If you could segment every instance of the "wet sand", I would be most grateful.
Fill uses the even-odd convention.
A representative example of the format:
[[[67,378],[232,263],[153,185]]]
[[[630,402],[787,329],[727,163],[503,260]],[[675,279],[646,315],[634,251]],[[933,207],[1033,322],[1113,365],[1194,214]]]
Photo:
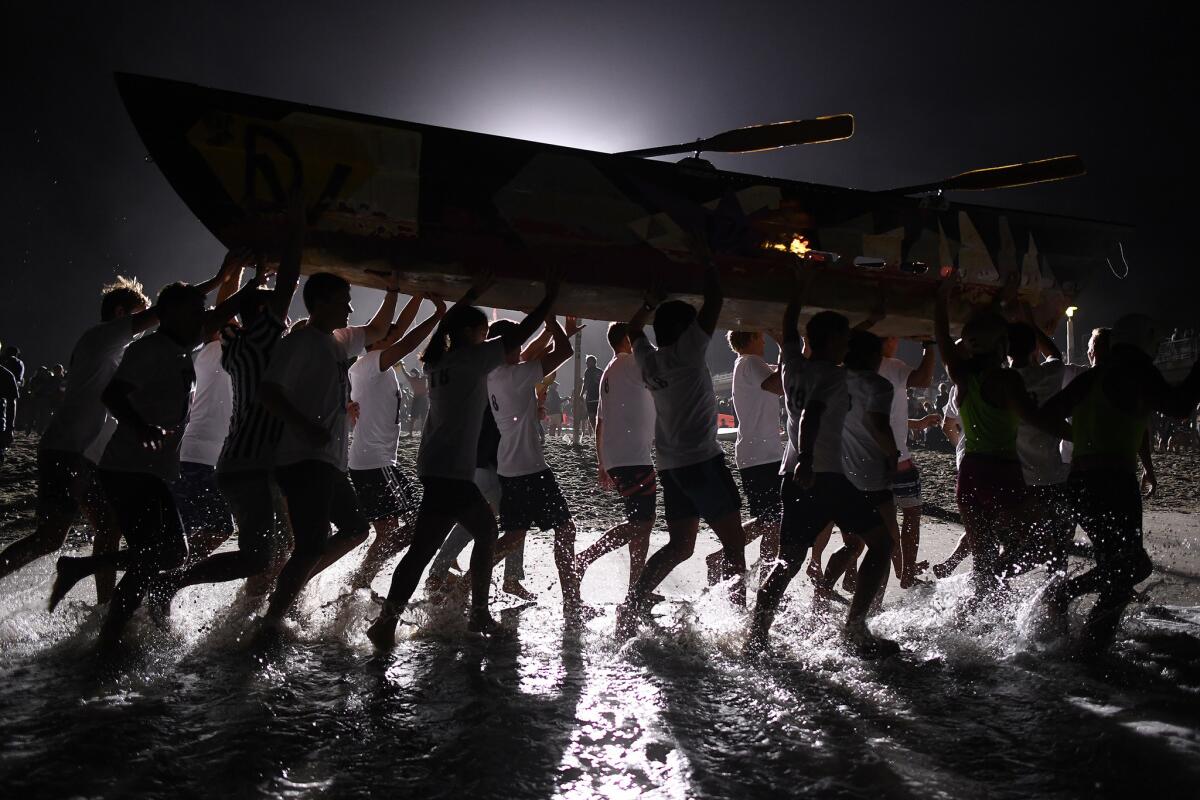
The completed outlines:
[[[663,583],[654,621],[625,646],[612,640],[612,607],[626,591],[628,557],[620,551],[598,561],[584,583],[584,598],[605,612],[578,637],[564,635],[548,535],[535,533],[528,544],[526,586],[540,594],[536,604],[522,604],[494,589],[495,608],[515,636],[488,642],[466,633],[457,608],[419,605],[407,612],[395,651],[377,655],[363,637],[375,607],[364,592],[347,598],[343,586],[363,550],[352,553],[309,586],[282,644],[265,652],[248,648],[249,613],[229,611],[237,586],[195,587],[177,596],[167,630],[139,616],[133,643],[117,663],[96,661],[92,645],[99,623],[89,582],[79,585],[53,617],[43,611],[54,562],[45,558],[0,584],[0,785],[13,797],[133,796],[589,798],[964,797],[1192,797],[1200,772],[1200,604],[1196,602],[1199,524],[1190,481],[1166,476],[1172,464],[1162,464],[1163,485],[1147,516],[1147,541],[1157,565],[1144,601],[1132,606],[1112,655],[1083,664],[1024,635],[1038,576],[1020,581],[1011,604],[966,610],[966,565],[951,579],[908,593],[892,587],[873,628],[902,642],[904,655],[881,662],[861,662],[839,642],[837,615],[813,615],[808,582],[798,579],[774,628],[772,655],[754,662],[740,655],[745,620],[719,592],[705,591],[702,556],[718,547],[705,533],[695,557]],[[595,489],[592,453],[553,442],[547,452],[577,517],[580,550],[617,519],[617,506]],[[922,557],[937,561],[950,551],[961,529],[952,520],[952,457],[919,451],[930,508],[922,533]],[[24,441],[0,473],[4,540],[29,529],[33,452]],[[1189,476],[1195,475],[1195,458],[1175,456]],[[411,462],[415,442],[403,442],[401,458]],[[69,550],[85,545],[83,532],[73,535]],[[387,568],[374,587],[386,590]]]

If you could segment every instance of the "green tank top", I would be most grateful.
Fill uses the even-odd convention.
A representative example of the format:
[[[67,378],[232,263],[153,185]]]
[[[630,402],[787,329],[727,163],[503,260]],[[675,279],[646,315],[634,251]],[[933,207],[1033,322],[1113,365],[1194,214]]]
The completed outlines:
[[[1016,443],[1019,419],[1017,414],[1009,410],[996,407],[985,400],[982,395],[982,379],[977,375],[969,375],[967,381],[967,390],[959,405],[960,416],[967,454],[980,454],[1017,459]]]
[[[1073,451],[1075,458],[1094,456],[1122,459],[1134,464],[1148,425],[1149,414],[1135,414],[1119,409],[1111,403],[1103,390],[1105,374],[1096,374],[1088,393],[1080,404],[1073,410],[1072,423]]]

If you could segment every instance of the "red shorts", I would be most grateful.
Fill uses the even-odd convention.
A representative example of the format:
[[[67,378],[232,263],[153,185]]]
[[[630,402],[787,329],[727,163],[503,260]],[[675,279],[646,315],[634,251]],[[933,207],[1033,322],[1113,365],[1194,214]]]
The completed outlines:
[[[961,510],[965,513],[990,516],[1013,509],[1021,504],[1024,499],[1026,490],[1019,460],[967,453],[964,457],[958,473],[956,497]]]

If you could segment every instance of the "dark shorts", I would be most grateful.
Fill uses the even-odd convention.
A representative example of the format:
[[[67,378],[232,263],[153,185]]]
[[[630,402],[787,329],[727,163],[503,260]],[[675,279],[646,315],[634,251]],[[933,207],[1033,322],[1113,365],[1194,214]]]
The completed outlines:
[[[897,507],[902,509],[913,508],[920,508],[923,504],[920,473],[914,464],[897,473],[893,481],[892,494]]]
[[[1071,520],[1079,525],[1092,542],[1098,570],[1115,586],[1132,586],[1146,576],[1134,574],[1139,563],[1148,562],[1143,545],[1143,510],[1138,477],[1131,472],[1115,470],[1083,470],[1072,472],[1065,486],[1064,500]]]
[[[742,491],[745,496],[751,518],[766,521],[776,521],[780,519],[782,511],[780,496],[780,461],[739,469]]]
[[[428,397],[424,395],[413,397],[410,413],[411,418],[419,418],[425,415],[428,409]]]
[[[586,406],[587,414],[589,419],[594,426],[597,417],[599,401],[587,401]]]
[[[362,513],[353,487],[347,474],[326,462],[311,460],[277,467],[275,477],[286,499],[295,539],[295,552],[318,550],[323,549],[330,533],[331,523],[341,533],[361,533],[364,537],[369,529],[369,522]]]
[[[233,533],[233,522],[229,505],[217,484],[215,466],[191,462],[180,462],[180,477],[170,485],[185,528],[189,534],[198,532],[217,533],[228,536]]]
[[[414,523],[419,501],[419,492],[416,486],[400,468],[390,465],[378,469],[360,470],[350,469],[349,474],[358,498],[363,514],[372,522],[388,518],[397,518],[404,524]]]
[[[478,486],[473,481],[436,477],[421,477],[422,495],[420,506],[421,511],[458,519],[463,510],[481,505],[491,513],[491,508]]]
[[[94,502],[102,502],[103,492],[97,479],[95,466],[81,455],[64,451],[48,450],[39,450],[37,459],[38,481],[36,508],[38,519],[44,519],[55,516],[67,516],[73,519],[78,515],[80,508]]]
[[[153,571],[174,569],[183,565],[187,556],[187,543],[182,521],[170,488],[165,481],[151,474],[100,470],[99,477],[114,513],[118,525],[129,548],[135,555],[138,566]]]
[[[811,489],[804,489],[789,477],[783,478],[781,492],[783,511],[781,526],[781,541],[787,542],[790,548],[808,549],[822,530],[832,522],[837,525],[843,534],[861,535],[884,524],[875,504],[867,494],[859,490],[843,475],[835,473],[817,472]]]
[[[960,509],[964,515],[992,517],[1015,508],[1023,502],[1027,492],[1019,460],[968,453],[964,457],[958,473],[956,489],[956,495]]]
[[[501,495],[499,519],[500,531],[512,531],[533,529],[550,530],[570,522],[571,514],[552,471],[548,469],[537,473],[514,477],[499,476]]]
[[[217,472],[216,479],[218,487],[229,506],[237,524],[237,537],[239,550],[267,558],[272,549],[270,544],[275,531],[276,514],[271,475],[267,470]]]
[[[614,483],[623,503],[626,522],[652,522],[655,518],[657,482],[653,466],[643,466],[631,466],[613,467],[607,471]]]
[[[741,499],[732,475],[725,461],[724,455],[718,455],[708,460],[683,467],[661,471],[664,501],[664,517],[668,522],[699,517],[711,524],[733,513],[737,513],[741,507]]]

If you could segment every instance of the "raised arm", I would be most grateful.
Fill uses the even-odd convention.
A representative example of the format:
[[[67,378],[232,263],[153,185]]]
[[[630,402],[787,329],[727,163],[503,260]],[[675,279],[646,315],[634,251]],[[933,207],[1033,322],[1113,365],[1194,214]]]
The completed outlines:
[[[521,362],[537,360],[546,355],[553,340],[553,333],[547,325],[540,334],[522,350],[521,357]]]
[[[804,273],[798,265],[793,270],[792,292],[784,313],[782,323],[781,359],[782,364],[782,345],[787,344],[801,344],[802,340],[799,330],[799,318],[812,281],[815,277],[815,273],[808,271]]]
[[[364,345],[368,346],[382,339],[388,334],[395,312],[399,291],[396,285],[397,276],[394,272],[392,278],[386,291],[385,296],[378,309],[370,321],[363,327],[364,335]]]
[[[434,330],[446,312],[445,302],[438,298],[432,298],[436,308],[433,313],[414,328],[381,352],[380,357],[380,371],[391,368],[419,346]]]
[[[713,335],[723,306],[724,294],[721,286],[719,269],[712,255],[703,232],[698,230],[691,236],[691,250],[696,261],[705,267],[705,281],[703,291],[703,302],[697,316],[697,324],[709,337]]]
[[[574,352],[568,335],[559,324],[553,315],[546,318],[546,327],[551,332],[553,341],[553,348],[547,353],[541,357],[543,375],[550,375],[569,359]]]
[[[421,304],[424,299],[434,300],[424,294],[419,293],[412,296],[401,311],[395,321],[390,325],[387,333],[384,338],[390,345],[396,342],[407,333],[415,318]],[[445,305],[443,301],[441,304],[443,316],[445,309]]]
[[[297,287],[300,275],[303,249],[307,226],[306,213],[303,195],[298,189],[289,195],[286,219],[286,238],[269,303],[269,310],[278,320],[285,320]]]
[[[650,320],[656,308],[665,299],[665,295],[659,286],[656,279],[652,278],[651,283],[648,287],[641,305],[629,321],[627,328],[627,334],[632,345],[637,340],[644,337],[644,327]]]
[[[935,339],[941,357],[950,378],[957,384],[962,383],[964,361],[958,350],[950,333],[948,304],[951,294],[958,290],[957,273],[945,279],[938,285],[935,301],[935,317],[934,321]]]
[[[1026,303],[1021,303],[1021,319],[1032,328],[1035,334],[1037,350],[1047,359],[1062,361],[1063,357],[1061,350],[1051,337],[1037,324],[1031,307]]]
[[[250,264],[253,258],[253,253],[247,248],[235,248],[228,251],[219,270],[213,277],[195,286],[205,295],[210,293],[225,281],[230,273],[239,274],[241,270]]]
[[[559,287],[559,279],[557,271],[551,270],[548,274],[545,283],[545,295],[543,299],[517,326],[501,337],[506,350],[510,353],[519,349],[546,319],[558,295]]]
[[[214,308],[205,313],[203,328],[203,337],[206,341],[222,328],[240,309],[243,298],[248,294],[257,290],[261,284],[261,276],[256,274],[252,279],[234,293],[227,297]]]
[[[922,346],[922,359],[918,366],[910,372],[907,381],[907,388],[925,389],[931,387],[936,363],[936,343],[932,341],[923,341]]]
[[[777,362],[769,375],[761,382],[760,387],[763,391],[769,392],[781,396],[784,394],[782,379],[783,351],[783,334],[776,332],[772,332],[768,335],[778,344],[778,351]]]

